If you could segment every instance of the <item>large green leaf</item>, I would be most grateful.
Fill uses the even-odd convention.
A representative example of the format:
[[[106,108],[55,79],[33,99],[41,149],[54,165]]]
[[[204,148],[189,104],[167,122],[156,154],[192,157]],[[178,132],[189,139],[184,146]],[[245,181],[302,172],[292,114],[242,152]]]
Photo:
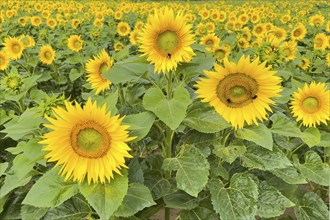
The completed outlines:
[[[38,108],[30,108],[23,112],[23,114],[14,118],[3,126],[5,126],[5,129],[0,132],[3,133],[7,133],[6,136],[11,138],[15,140],[18,140],[27,134],[31,133],[33,131],[38,128],[42,121],[41,113],[40,112]]]
[[[31,139],[31,140],[27,142],[23,142],[24,147],[23,150],[24,150],[22,154],[17,155],[13,161],[13,169],[18,177],[19,178],[23,178],[27,173],[31,171],[36,162],[40,161],[40,160],[44,159],[45,151],[42,151],[42,148],[40,144],[38,144],[38,140],[34,139]]]
[[[285,168],[270,170],[271,173],[280,178],[286,182],[290,184],[303,184],[307,183],[307,182],[303,176],[299,173],[297,171],[295,167],[287,167]]]
[[[22,178],[18,178],[18,176],[10,170],[11,171],[7,172],[3,185],[1,187],[0,194],[0,198],[2,198],[5,196],[14,189],[18,187],[26,185],[31,179],[31,177],[29,174],[25,176]]]
[[[153,201],[153,199],[150,190],[145,186],[141,184],[137,183],[133,183],[128,186],[128,190],[126,195],[124,198],[123,203],[122,203],[114,214],[115,216],[120,217],[128,217],[133,215],[144,208],[152,206],[157,204]]]
[[[229,163],[233,163],[237,157],[241,156],[242,155],[246,152],[246,147],[242,144],[244,143],[238,143],[232,142],[226,147],[222,146],[224,145],[215,144],[214,147],[214,153],[220,158],[225,161]]]
[[[23,204],[31,205],[37,207],[55,207],[61,204],[70,198],[78,193],[78,188],[77,184],[70,181],[64,181],[64,177],[58,174],[59,170],[60,169],[56,168],[51,170],[46,173],[39,179],[37,181],[33,186],[26,196],[22,203]]]
[[[216,213],[213,211],[207,208],[203,207],[197,207],[191,210],[181,210],[180,213],[180,220],[199,220],[208,219],[206,220],[218,219]]]
[[[21,210],[21,212],[22,220],[38,220],[42,218],[45,215],[49,208],[44,208],[36,207],[28,205],[22,205]]]
[[[311,127],[306,129],[302,132],[302,133],[300,138],[310,147],[311,147],[315,146],[319,144],[321,140],[321,135],[320,131],[316,128],[315,127]]]
[[[197,207],[198,205],[198,199],[194,197],[190,196],[190,195],[183,191],[180,190],[168,195],[167,195],[163,198],[165,203],[166,207],[170,208],[179,209],[192,209]]]
[[[247,219],[251,220],[256,218],[255,217],[257,210],[258,189],[257,185],[251,177],[247,174],[239,173],[235,173],[232,177],[230,181],[230,185],[227,189],[224,183],[219,179],[211,179],[208,185],[210,190],[212,203],[215,211],[219,214],[221,219],[230,220],[243,220]]]
[[[68,220],[68,219],[72,220],[76,220],[89,219],[88,216],[90,216],[93,212],[85,199],[79,194],[64,202],[64,203],[59,206],[51,209],[47,212],[43,219],[46,220]]]
[[[243,166],[251,168],[256,168],[262,170],[270,170],[286,168],[290,166],[293,166],[290,161],[286,156],[285,154],[278,150],[279,151],[270,151],[260,147],[255,146],[251,146],[247,148],[247,152],[243,155],[241,156],[243,161]]]
[[[120,176],[116,174],[113,179],[111,179],[110,183],[106,183],[102,184],[101,183],[89,185],[85,183],[79,185],[79,189],[81,193],[87,200],[90,205],[95,209],[97,213],[100,217],[100,219],[109,219],[122,203],[124,198],[127,193],[128,187],[128,179],[127,175]]]
[[[323,162],[319,155],[316,152],[312,151],[307,151],[304,156],[305,156],[305,160],[304,164],[300,164],[297,155],[294,155],[293,160],[294,158],[294,164],[303,176],[307,179],[324,186],[329,186],[330,178],[330,169],[329,164]]]
[[[133,136],[138,137],[133,141],[138,141],[142,139],[147,135],[155,120],[155,115],[150,112],[141,112],[141,113],[129,115],[124,118],[123,123],[124,123],[130,126],[130,127],[127,129],[132,131],[129,136]]]
[[[303,196],[303,197],[296,200],[300,202],[299,203],[298,205],[294,207],[294,211],[298,220],[328,220],[329,218],[329,214],[328,207],[327,207],[319,196],[313,192],[306,192]]]
[[[5,163],[0,163],[0,176],[2,176],[5,172],[8,167],[8,162],[3,162]]]
[[[271,132],[286,136],[295,137],[299,137],[301,136],[301,132],[299,128],[286,116],[284,114],[278,113],[274,113],[270,118],[273,123],[272,127],[271,128]]]
[[[269,150],[272,150],[273,146],[273,141],[272,134],[268,128],[264,125],[262,124],[257,125],[259,126],[253,125],[247,126],[241,129],[239,129],[235,132],[235,136],[239,138],[254,142],[255,143],[258,145],[263,147]]]
[[[143,74],[147,72],[148,68],[148,63],[144,60],[146,59],[136,56],[132,56],[122,61],[120,61],[115,63],[110,70],[102,75],[103,76],[110,81],[115,84],[124,83],[130,81],[137,81],[141,78]]]
[[[219,114],[215,112],[213,108],[206,104],[201,102],[196,102],[189,106],[189,107],[187,111],[187,115],[185,119],[184,120],[184,124],[200,132],[207,133],[214,133],[222,130],[231,126],[231,125],[224,120]]]
[[[258,208],[257,215],[264,218],[269,218],[278,216],[282,214],[283,214],[287,207],[288,208],[294,206],[295,204],[289,200],[289,199],[282,195],[283,194],[274,187],[270,185],[265,181],[261,181],[258,186],[259,190],[259,196],[257,204]]]
[[[183,190],[189,194],[193,196],[197,197],[198,193],[204,188],[207,183],[209,171],[209,164],[203,154],[198,148],[187,145],[183,147],[183,148],[178,157],[174,158],[168,158],[164,160],[163,167],[164,170],[177,170],[176,178],[177,182],[177,187]]]
[[[158,88],[152,88],[147,91],[143,99],[143,104],[146,110],[152,111],[162,121],[174,131],[181,123],[185,117],[187,108],[190,103],[191,103],[190,96],[187,90],[181,85],[175,89],[173,97],[171,100],[166,99],[162,91]]]

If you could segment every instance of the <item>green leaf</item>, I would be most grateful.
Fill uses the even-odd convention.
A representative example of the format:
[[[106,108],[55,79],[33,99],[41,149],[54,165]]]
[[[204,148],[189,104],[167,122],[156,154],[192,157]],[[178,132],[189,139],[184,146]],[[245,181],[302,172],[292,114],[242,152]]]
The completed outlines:
[[[236,220],[250,219],[254,219],[257,211],[257,207],[258,189],[257,185],[249,175],[241,173],[237,173],[232,176],[230,182],[230,186],[227,188],[225,188],[225,184],[219,179],[211,179],[208,183],[211,195],[211,198],[214,210],[219,214],[221,219]]]
[[[319,144],[318,145],[322,147],[330,147],[330,133],[323,131],[320,132],[321,135],[321,139]]]
[[[0,163],[0,176],[2,176],[5,172],[8,167],[8,162],[3,162],[5,163]]]
[[[73,82],[85,73],[82,71],[78,72],[78,70],[74,68],[70,70],[69,77],[71,82]]]
[[[64,181],[64,177],[58,174],[60,168],[56,168],[51,170],[46,173],[39,179],[37,181],[33,186],[26,196],[22,203],[23,204],[31,205],[37,207],[55,207],[61,204],[73,196],[78,193],[78,188],[77,184],[69,181]]]
[[[94,208],[101,219],[109,219],[122,203],[124,198],[127,193],[128,187],[128,179],[127,175],[119,176],[121,175],[116,174],[113,179],[109,183],[99,184],[101,183],[89,185],[86,183],[79,185],[79,189],[81,193],[87,200],[90,205]]]
[[[29,56],[27,60],[27,62],[30,66],[35,67],[36,67],[39,61],[39,59],[35,56]]]
[[[65,202],[59,206],[55,208],[50,209],[44,217],[44,220],[68,220],[68,219],[72,220],[76,220],[89,219],[88,216],[90,216],[93,211],[91,209],[87,202],[82,196],[78,194],[78,195],[73,197]]]
[[[133,136],[138,137],[132,141],[138,141],[142,139],[147,135],[155,120],[155,115],[149,112],[141,112],[141,113],[129,115],[124,118],[123,123],[124,123],[130,126],[130,127],[127,129],[132,131],[130,134],[130,136],[135,137]]]
[[[133,182],[135,182],[143,184],[144,182],[144,178],[143,173],[144,175],[142,168],[140,164],[137,156],[134,156],[134,158],[130,160],[130,162],[128,166],[129,167],[128,172],[128,178],[130,183]]]
[[[307,182],[303,176],[297,172],[296,168],[292,167],[286,167],[286,168],[270,170],[271,173],[285,181],[286,183],[293,184],[303,184],[307,183]]]
[[[109,94],[105,97],[88,93],[82,93],[82,97],[85,101],[86,100],[90,97],[91,97],[93,101],[95,100],[99,106],[106,104],[106,111],[110,111],[110,112],[112,116],[116,114],[118,109],[117,109],[116,105],[118,100],[118,91],[116,91]]]
[[[122,203],[114,214],[115,216],[120,217],[128,217],[133,215],[144,208],[152,206],[157,204],[153,201],[150,190],[145,186],[141,184],[137,183],[133,183],[128,186],[128,190],[126,195],[124,198],[123,203]]]
[[[14,189],[15,189],[18,187],[26,185],[31,179],[31,175],[27,175],[23,178],[18,178],[18,177],[15,173],[11,172],[7,172],[3,185],[1,187],[0,194],[0,198],[2,198],[5,196]]]
[[[218,157],[227,162],[231,164],[232,163],[234,162],[236,158],[242,155],[246,152],[246,148],[242,143],[238,143],[232,142],[226,147],[225,147],[221,145],[214,145],[214,152]]]
[[[128,45],[126,46],[121,50],[119,52],[115,52],[112,54],[112,58],[116,60],[117,61],[124,59],[124,58],[129,56],[129,50],[131,46],[132,45]]]
[[[191,103],[190,96],[187,90],[181,85],[175,89],[173,97],[171,100],[167,100],[162,91],[158,88],[152,88],[148,90],[143,98],[143,105],[145,109],[151,111],[161,120],[173,130],[175,130],[181,123],[185,117],[187,106]]]
[[[214,133],[222,130],[231,126],[231,125],[224,120],[219,114],[215,112],[213,108],[206,104],[201,102],[196,102],[189,106],[189,107],[187,111],[187,115],[183,122],[184,122],[184,124],[200,132],[207,133]]]
[[[42,121],[41,113],[40,112],[38,108],[30,108],[23,112],[23,114],[14,118],[10,121],[8,123],[4,124],[5,128],[5,129],[0,132],[3,133],[7,133],[5,137],[9,137],[15,140],[18,140],[27,134],[31,133],[33,131],[38,128]]]
[[[47,212],[49,208],[40,208],[28,205],[22,205],[21,210],[21,212],[22,220],[38,220],[42,218]]]
[[[273,123],[272,127],[271,128],[271,132],[274,133],[286,136],[293,137],[299,137],[301,136],[301,132],[299,128],[286,116],[285,115],[278,113],[274,113],[270,118]]]
[[[31,140],[27,142],[23,142],[24,147],[23,149],[23,153],[16,156],[14,160],[13,161],[13,169],[18,178],[22,178],[31,171],[36,162],[37,162],[44,159],[44,155],[47,153],[44,151],[42,151],[42,148],[40,144],[38,144],[38,140],[34,139],[31,139]]]
[[[163,167],[164,170],[177,170],[176,178],[177,182],[177,187],[183,190],[192,196],[197,197],[198,193],[204,188],[207,183],[209,171],[209,164],[201,151],[197,148],[187,145],[182,148],[179,156],[175,158],[168,158],[164,160]]]
[[[168,195],[167,195],[163,198],[165,203],[165,206],[169,208],[180,209],[192,209],[197,207],[198,205],[198,199],[191,196],[185,192],[180,190]]]
[[[247,152],[243,155],[242,156],[243,164],[241,164],[245,167],[256,168],[262,170],[270,170],[286,168],[292,166],[292,165],[290,161],[286,156],[285,154],[280,151],[270,151],[256,146],[252,146],[247,148]]]
[[[204,207],[197,207],[191,210],[181,210],[180,213],[180,219],[183,220],[194,220],[211,219],[217,219],[217,217],[215,213],[209,209],[208,209]]]
[[[132,56],[120,62],[116,62],[109,71],[103,74],[102,76],[110,81],[115,84],[124,83],[130,81],[138,81],[143,75],[143,74],[147,72],[148,63],[144,60],[146,59],[136,56]]]
[[[307,151],[304,156],[305,156],[305,160],[304,164],[300,164],[297,155],[294,155],[293,160],[294,160],[294,164],[303,176],[307,179],[324,186],[329,186],[330,178],[330,169],[329,164],[323,162],[319,155],[316,152],[312,151]]]
[[[163,178],[162,173],[158,170],[150,169],[144,171],[144,182],[147,187],[151,190],[154,200],[160,199],[161,198],[173,192],[172,186],[169,180]]]
[[[303,131],[300,138],[307,144],[310,148],[319,144],[321,140],[321,136],[320,132],[317,128],[311,127]]]
[[[273,141],[272,134],[268,128],[263,124],[259,124],[259,126],[254,125],[243,127],[245,128],[239,129],[235,132],[235,136],[239,138],[254,142],[255,143],[258,145],[263,147],[269,150],[272,150],[273,146]]]
[[[179,72],[183,71],[190,76],[190,78],[197,73],[199,74],[205,70],[210,70],[213,66],[215,61],[215,57],[211,56],[207,57],[203,56],[195,56],[192,61],[191,61],[188,63],[184,63],[178,66],[178,68],[177,72]]]
[[[294,206],[295,204],[289,200],[289,199],[282,195],[283,194],[274,187],[270,185],[265,181],[262,181],[259,185],[259,196],[257,204],[258,208],[257,215],[264,218],[270,218],[282,215],[286,209],[287,208]]]
[[[313,192],[307,192],[302,196],[304,197],[297,199],[299,200],[299,204],[298,205],[294,207],[294,211],[297,218],[297,219],[302,220],[328,220],[329,218],[329,214],[328,207],[327,207],[319,196]]]

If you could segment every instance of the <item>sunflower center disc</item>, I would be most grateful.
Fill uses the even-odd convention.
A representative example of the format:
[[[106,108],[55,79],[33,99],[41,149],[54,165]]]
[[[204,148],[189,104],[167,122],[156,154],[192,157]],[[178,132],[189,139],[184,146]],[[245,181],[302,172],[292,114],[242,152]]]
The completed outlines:
[[[304,100],[302,104],[304,109],[305,110],[309,113],[313,113],[317,111],[319,108],[319,102],[317,98],[313,97],[309,97],[305,99]]]
[[[294,33],[295,38],[296,37],[300,36],[301,33],[300,30],[295,30]]]
[[[206,46],[207,45],[211,46],[215,43],[211,40],[207,40],[206,42]]]
[[[315,43],[317,47],[321,47],[323,43],[324,42],[320,39],[317,39],[315,42]]]
[[[84,123],[78,124],[72,129],[70,138],[72,147],[75,152],[79,155],[83,157],[90,158],[100,158],[106,155],[109,149],[110,145],[110,138],[108,132],[101,125],[94,121],[89,121]]]
[[[49,59],[51,58],[51,56],[50,52],[46,52],[45,55],[46,58]]]
[[[236,73],[228,75],[223,79],[219,83],[217,87],[217,95],[220,100],[229,107],[238,108],[243,107],[247,105],[257,98],[258,86],[257,82],[252,78],[243,73]]]
[[[80,48],[81,46],[81,42],[80,41],[76,41],[74,44],[75,49],[76,48]]]
[[[283,50],[283,54],[284,56],[288,56],[290,54],[290,50],[287,48]]]
[[[13,47],[13,51],[16,53],[18,53],[20,50],[20,46],[18,45],[14,45]]]
[[[167,30],[159,34],[157,40],[157,44],[160,50],[166,54],[166,55],[170,54],[177,48],[178,42],[178,37],[176,33],[172,31]]]

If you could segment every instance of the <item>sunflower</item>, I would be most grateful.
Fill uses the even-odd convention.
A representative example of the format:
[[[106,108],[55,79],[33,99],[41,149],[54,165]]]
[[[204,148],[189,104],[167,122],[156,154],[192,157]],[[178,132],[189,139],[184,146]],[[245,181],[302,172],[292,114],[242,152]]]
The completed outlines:
[[[144,25],[145,24],[141,21],[137,21],[134,26],[134,29],[137,30],[141,31],[143,29]]]
[[[224,22],[225,21],[227,17],[226,12],[222,11],[220,11],[219,14],[219,19],[217,19],[221,22]]]
[[[179,62],[189,62],[195,54],[190,46],[190,45],[194,43],[193,35],[191,33],[191,25],[185,22],[183,13],[179,12],[175,17],[173,10],[166,7],[162,12],[156,10],[154,14],[149,16],[148,22],[144,28],[138,39],[141,44],[140,47],[140,51],[143,52],[143,56],[148,56],[147,60],[155,64],[155,72],[159,73],[161,72],[165,73],[176,69]]]
[[[285,40],[286,38],[286,30],[281,28],[276,27],[273,31],[272,35],[281,41]]]
[[[268,104],[276,104],[271,98],[280,96],[279,94],[282,90],[279,84],[281,82],[281,78],[274,75],[276,71],[270,71],[270,67],[265,67],[265,62],[259,65],[259,57],[251,63],[249,57],[246,58],[242,56],[237,64],[229,62],[227,58],[224,59],[224,68],[217,64],[214,64],[215,72],[211,71],[204,71],[208,78],[204,78],[197,82],[197,93],[199,98],[202,98],[202,102],[208,102],[226,120],[231,123],[235,129],[243,127],[245,122],[249,125],[253,123],[258,124],[257,119],[262,120],[267,120],[267,110],[271,112],[272,110]]]
[[[315,16],[311,16],[309,20],[309,24],[312,26],[318,27],[323,25],[325,21],[324,17],[321,15],[313,15]]]
[[[213,33],[215,30],[215,24],[212,22],[207,22],[205,25],[205,26],[207,29],[208,33]]]
[[[211,34],[207,34],[207,35],[202,37],[200,41],[201,46],[202,45],[205,45],[207,50],[212,51],[213,47],[219,45],[220,43],[220,38],[219,38],[213,33]]]
[[[136,45],[138,40],[137,38],[138,36],[138,32],[139,34],[138,30],[135,30],[131,32],[130,35],[129,40],[130,38],[130,42],[132,45]]]
[[[325,49],[328,45],[328,44],[327,40],[328,41],[327,37],[324,33],[320,33],[316,35],[314,39],[314,49],[325,50]]]
[[[109,89],[111,82],[103,77],[102,78],[102,74],[108,72],[111,68],[113,64],[113,62],[107,52],[103,49],[98,56],[94,56],[94,59],[91,59],[87,61],[86,66],[86,71],[88,72],[87,81],[88,82],[90,83],[92,88],[96,91],[96,95],[103,91]]]
[[[9,74],[4,76],[1,80],[1,89],[12,94],[16,94],[20,92],[23,85],[22,75],[21,77],[18,73],[10,72]]]
[[[41,18],[38,16],[34,16],[30,18],[32,26],[40,26],[42,22]]]
[[[39,57],[41,62],[48,65],[52,63],[54,61],[55,57],[55,52],[51,46],[52,45],[44,45],[44,47],[43,45],[39,51]]]
[[[260,37],[261,36],[266,32],[266,28],[264,24],[259,24],[255,25],[253,29],[253,33],[256,37]]]
[[[10,59],[8,55],[4,51],[0,51],[0,70],[4,70],[8,68],[10,61]]]
[[[57,21],[56,20],[52,18],[48,18],[46,21],[47,26],[51,28],[52,29],[54,29],[56,27],[57,23]]]
[[[303,57],[302,59],[301,57],[301,63],[297,65],[301,68],[301,69],[306,70],[310,67],[310,61],[307,57]]]
[[[36,44],[34,38],[29,35],[21,35],[19,38],[22,42],[25,48],[28,48],[36,46],[34,45]]]
[[[291,39],[294,40],[302,40],[305,36],[307,32],[307,30],[303,24],[300,24],[292,30],[291,35]]]
[[[296,42],[292,41],[288,41],[290,42],[284,42],[280,47],[280,53],[283,58],[285,58],[286,61],[294,60],[297,49],[296,46],[297,46]]]
[[[70,102],[65,101],[66,109],[59,107],[53,108],[55,118],[45,117],[51,123],[43,125],[52,130],[42,136],[43,140],[38,143],[46,145],[43,150],[48,151],[45,157],[51,162],[56,162],[55,166],[61,166],[59,173],[65,177],[65,181],[72,178],[74,181],[83,182],[87,176],[88,184],[101,182],[102,183],[109,182],[114,176],[114,172],[122,175],[120,171],[121,167],[128,168],[125,164],[125,157],[130,159],[132,156],[128,152],[131,148],[125,143],[135,138],[129,137],[127,129],[129,126],[121,124],[123,117],[119,119],[119,115],[111,117],[109,112],[106,112],[106,103],[101,108],[89,98],[86,104],[83,108],[76,102],[74,107]]]
[[[242,24],[246,24],[249,20],[249,16],[245,14],[241,14],[238,18],[238,22],[239,20]]]
[[[116,20],[120,20],[121,19],[123,14],[122,15],[122,11],[118,10],[120,11],[116,11],[114,14],[114,16]]]
[[[305,84],[303,88],[299,88],[294,94],[293,92],[293,97],[291,101],[291,109],[293,113],[294,117],[297,117],[297,122],[301,120],[304,125],[309,127],[319,125],[322,121],[322,123],[327,124],[327,120],[329,120],[330,104],[330,91],[326,89],[326,83],[317,83],[313,82],[309,85]]]
[[[250,21],[255,24],[255,23],[259,22],[260,18],[261,17],[257,14],[255,13],[251,15],[251,17]]]
[[[7,37],[4,41],[4,50],[8,53],[9,57],[16,60],[20,58],[22,56],[24,49],[24,45],[22,42],[22,41],[15,37]]]
[[[203,9],[199,12],[199,14],[202,20],[205,20],[209,18],[210,16],[210,15],[209,11],[205,8]]]
[[[70,50],[78,52],[79,51],[83,48],[83,41],[79,35],[71,35],[68,40],[67,43],[67,45]]]
[[[24,17],[20,17],[18,20],[19,24],[23,27],[27,24],[27,19]]]
[[[127,36],[130,32],[130,27],[128,23],[126,22],[119,22],[117,26],[117,32],[119,35],[120,36]]]
[[[220,62],[229,55],[230,51],[230,48],[226,47],[215,46],[213,49],[213,53],[216,58],[217,61]]]
[[[116,42],[114,45],[114,50],[117,52],[121,51],[123,49],[124,45],[120,42]]]

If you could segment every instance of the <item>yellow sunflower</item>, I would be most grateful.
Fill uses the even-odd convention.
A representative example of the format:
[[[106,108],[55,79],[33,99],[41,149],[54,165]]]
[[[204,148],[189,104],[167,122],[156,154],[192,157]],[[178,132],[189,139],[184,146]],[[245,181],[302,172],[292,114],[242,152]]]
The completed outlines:
[[[307,57],[303,57],[302,59],[301,57],[301,63],[297,65],[301,68],[301,69],[306,70],[310,67],[310,61]]]
[[[217,61],[220,62],[230,54],[230,48],[226,47],[215,46],[213,49],[213,53],[216,58]]]
[[[266,28],[264,24],[258,24],[256,25],[255,25],[253,29],[253,33],[256,37],[260,37],[266,32]]]
[[[42,21],[40,17],[38,16],[34,16],[30,18],[32,26],[37,26],[37,27],[41,25]]]
[[[4,51],[0,51],[0,70],[4,70],[8,68],[10,61],[10,59],[8,55]]]
[[[147,60],[155,64],[155,72],[159,73],[162,72],[169,72],[176,69],[179,62],[189,62],[195,54],[190,46],[190,45],[194,43],[193,35],[191,33],[191,25],[186,23],[184,18],[184,14],[180,12],[175,16],[172,9],[165,8],[162,12],[156,10],[154,14],[149,17],[148,22],[144,28],[138,39],[141,44],[140,49],[144,56],[148,56]]]
[[[55,52],[51,46],[52,45],[46,45],[42,46],[39,52],[39,57],[41,62],[48,65],[52,63],[54,61],[55,57]]]
[[[47,26],[51,28],[52,29],[54,29],[56,27],[57,23],[57,21],[56,20],[52,18],[48,18],[46,21]]]
[[[97,95],[101,92],[110,88],[111,82],[103,77],[102,78],[102,74],[108,72],[111,68],[113,64],[113,62],[107,52],[103,49],[98,56],[94,56],[94,59],[91,59],[87,61],[86,66],[86,71],[88,72],[87,81],[91,84],[91,88],[95,90]]]
[[[285,42],[281,45],[280,49],[280,53],[283,58],[287,61],[294,60],[296,53],[297,49],[296,46],[297,46],[296,42],[292,41],[288,41],[290,42]]]
[[[212,50],[214,46],[218,46],[220,43],[220,38],[219,38],[213,33],[211,34],[207,34],[207,35],[202,37],[200,41],[201,46],[202,45],[205,45],[207,50],[212,51]]]
[[[328,45],[328,41],[327,37],[324,33],[320,33],[316,35],[314,39],[314,49],[325,50]]]
[[[15,60],[19,59],[22,55],[24,50],[24,45],[22,42],[22,41],[15,37],[7,37],[4,41],[4,50],[8,53],[9,57]]]
[[[318,27],[323,25],[325,21],[324,17],[321,15],[313,15],[315,16],[311,16],[309,20],[309,24],[312,26],[314,26]]]
[[[79,35],[71,35],[68,40],[67,45],[70,50],[78,52],[79,51],[83,48],[83,41]]]
[[[137,38],[139,33],[138,30],[135,30],[131,32],[130,35],[129,40],[130,38],[130,42],[132,45],[136,45],[138,40],[138,38]]]
[[[326,89],[326,83],[317,83],[313,82],[309,85],[305,84],[303,88],[299,88],[294,94],[293,92],[293,97],[291,101],[291,109],[293,113],[294,117],[297,117],[297,122],[301,120],[304,125],[309,127],[319,125],[322,121],[322,123],[327,124],[327,120],[329,120],[330,104],[330,91]]]
[[[36,46],[34,45],[36,44],[34,38],[29,35],[21,35],[19,38],[22,42],[25,48],[28,48]]]
[[[270,71],[270,67],[265,67],[266,63],[258,64],[259,60],[258,58],[251,62],[249,57],[246,58],[242,56],[237,64],[229,62],[227,58],[224,59],[224,68],[217,64],[214,64],[215,72],[205,70],[204,72],[208,78],[202,78],[196,84],[198,97],[202,99],[202,102],[208,102],[226,121],[230,122],[235,129],[243,127],[245,122],[249,125],[253,123],[258,124],[257,119],[262,120],[267,120],[267,111],[273,112],[269,105],[270,104],[276,104],[271,98],[280,96],[279,94],[282,89],[280,85],[281,78],[274,75],[276,71]]]
[[[224,22],[225,21],[227,17],[226,12],[222,11],[220,11],[219,14],[219,19],[217,19],[221,22]]]
[[[294,40],[302,40],[305,36],[307,32],[307,30],[303,24],[300,24],[292,30],[291,35],[291,39]]]
[[[119,22],[117,26],[117,32],[119,35],[120,36],[127,36],[130,32],[130,27],[128,23],[126,22]]]
[[[38,143],[46,145],[43,150],[48,151],[45,157],[51,162],[56,162],[55,166],[61,166],[60,173],[67,180],[72,178],[74,181],[83,182],[87,176],[88,184],[101,182],[102,183],[109,182],[113,176],[114,172],[122,175],[120,171],[121,167],[128,168],[125,164],[125,157],[130,159],[132,156],[128,152],[131,148],[125,143],[135,138],[129,137],[127,129],[129,126],[120,124],[124,117],[119,118],[119,115],[111,117],[109,112],[106,112],[106,104],[100,107],[89,98],[86,104],[83,108],[76,102],[74,107],[70,102],[65,101],[66,109],[60,107],[52,108],[56,119],[45,116],[50,123],[43,125],[52,131],[43,135],[43,140]]]
[[[286,38],[286,30],[281,28],[276,27],[273,31],[272,35],[281,41],[285,40]]]
[[[114,50],[117,52],[121,51],[123,49],[124,45],[120,42],[116,42],[114,45]]]

